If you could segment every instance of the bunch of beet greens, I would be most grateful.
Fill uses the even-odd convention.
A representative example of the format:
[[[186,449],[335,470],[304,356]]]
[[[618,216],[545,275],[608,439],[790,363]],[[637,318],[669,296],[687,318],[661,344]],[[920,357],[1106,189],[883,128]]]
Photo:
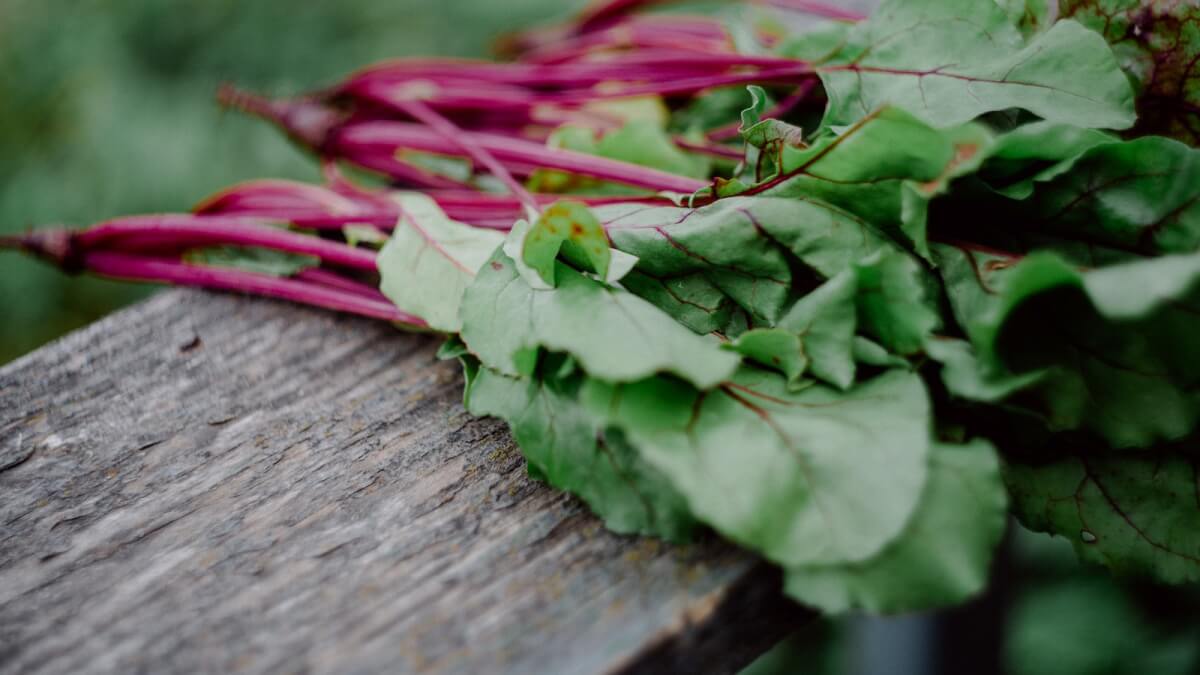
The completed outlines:
[[[708,527],[784,568],[788,594],[824,610],[906,611],[961,602],[982,589],[1010,507],[1025,527],[1070,538],[1081,557],[1120,572],[1177,583],[1200,581],[1200,155],[1200,134],[1200,7],[1188,2],[1117,0],[1099,8],[1074,0],[888,0],[868,19],[835,7],[797,0],[725,3],[717,13],[686,15],[666,3],[612,0],[570,23],[509,38],[510,61],[400,60],[370,66],[329,89],[291,100],[271,100],[228,88],[223,103],[270,120],[326,162],[326,186],[265,180],[231,187],[186,214],[121,218],[81,230],[43,229],[4,243],[36,252],[70,270],[278,297],[448,335],[442,354],[464,362],[468,409],[507,420],[534,476],[582,498],[613,530],[681,541]],[[341,176],[337,162],[386,177],[391,189],[367,189]]]

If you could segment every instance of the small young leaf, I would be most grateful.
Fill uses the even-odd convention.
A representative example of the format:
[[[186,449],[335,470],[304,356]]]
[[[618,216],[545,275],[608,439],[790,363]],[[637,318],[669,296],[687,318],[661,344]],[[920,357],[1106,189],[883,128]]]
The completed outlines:
[[[739,132],[746,143],[762,150],[773,148],[777,152],[785,146],[796,147],[804,146],[803,132],[800,128],[777,119],[763,119],[762,115],[767,109],[768,100],[765,90],[758,86],[751,86],[747,87],[752,97],[752,105],[742,112]]]
[[[559,201],[545,210],[524,237],[522,247],[522,258],[527,265],[536,270],[543,280],[552,287],[555,283],[554,270],[560,250],[567,261],[584,270],[594,272],[602,278],[607,278],[612,255],[604,228],[585,204],[572,201]]]

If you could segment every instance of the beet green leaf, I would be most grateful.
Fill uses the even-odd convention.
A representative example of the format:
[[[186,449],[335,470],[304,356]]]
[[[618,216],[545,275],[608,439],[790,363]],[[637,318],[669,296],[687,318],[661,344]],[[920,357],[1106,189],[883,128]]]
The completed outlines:
[[[787,570],[785,585],[787,593],[807,604],[835,613],[857,608],[876,613],[912,612],[961,603],[983,590],[987,581],[992,555],[1003,534],[1007,520],[1007,493],[1000,477],[999,462],[993,447],[984,440],[961,446],[937,444],[932,448],[928,481],[916,511],[901,536],[869,560],[847,564],[798,566]]]
[[[382,291],[399,308],[422,318],[435,330],[455,332],[461,328],[459,309],[464,292],[479,270],[504,240],[503,235],[495,231],[476,228],[450,220],[433,200],[423,195],[406,193],[396,197],[402,209],[402,215],[391,237],[378,258]]]
[[[604,521],[607,527],[619,533],[653,535],[673,541],[686,541],[696,525],[685,502],[658,470],[646,463],[617,431],[605,432],[576,400],[581,377],[530,379],[514,379],[482,367],[472,376],[466,397],[468,410],[473,414],[496,416],[506,421],[530,466],[530,472],[555,487],[578,495]]]
[[[704,393],[676,380],[662,377],[622,386],[590,381],[582,394],[585,406],[624,432],[648,462],[661,470],[685,498],[696,517],[732,539],[785,566],[853,562],[869,559],[900,535],[916,507],[925,484],[930,446],[930,405],[921,378],[911,373],[893,370],[845,392],[817,385],[793,393],[782,375],[744,368],[730,382]]]
[[[1200,437],[1176,451],[1108,457],[1095,453],[1084,453],[1042,465],[1010,464],[1004,474],[1013,499],[1015,511],[1028,528],[1066,537],[1082,559],[1103,565],[1120,574],[1154,577],[1170,583],[1200,582],[1200,518],[1197,506],[1200,501],[1196,450]]]
[[[1017,108],[1026,110],[1044,119],[1087,127],[1124,129],[1134,125],[1133,91],[1106,42],[1097,34],[1072,21],[1061,21],[1028,43],[1005,11],[993,0],[887,0],[870,18],[851,31],[841,49],[817,66],[830,98],[825,123],[833,126],[850,124],[887,105],[898,105],[937,127],[960,125],[986,113]]]
[[[648,302],[627,291],[595,280],[560,262],[555,269],[556,287],[548,290],[534,289],[521,275],[513,260],[498,250],[464,293],[462,339],[483,364],[509,376],[532,375],[540,348],[574,356],[586,372],[615,381],[635,381],[662,372],[677,374],[703,389],[714,386],[730,376],[737,367],[739,357],[720,348],[714,339],[697,335]]]

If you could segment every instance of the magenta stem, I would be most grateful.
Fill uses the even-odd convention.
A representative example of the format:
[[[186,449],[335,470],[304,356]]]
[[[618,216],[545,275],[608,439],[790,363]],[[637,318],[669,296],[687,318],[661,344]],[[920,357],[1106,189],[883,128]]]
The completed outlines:
[[[839,7],[832,4],[815,0],[762,0],[767,4],[778,8],[796,11],[837,20],[853,23],[864,20],[866,16],[858,12]]]
[[[706,182],[629,163],[546,146],[538,143],[488,133],[466,132],[472,142],[482,147],[512,170],[521,171],[536,167],[566,171],[653,190],[690,193],[708,186]],[[395,152],[398,147],[444,154],[461,154],[458,146],[428,132],[421,126],[403,122],[375,121],[348,125],[339,131],[337,142],[333,144],[346,159],[357,162],[362,154]]]
[[[376,288],[345,277],[328,270],[317,268],[307,268],[293,275],[293,279],[309,282],[347,292],[382,302],[389,302],[385,295]]]
[[[406,113],[426,125],[467,154],[471,159],[485,168],[494,176],[503,182],[517,199],[522,203],[531,219],[535,218],[539,211],[538,203],[526,188],[516,180],[506,167],[500,162],[484,147],[475,141],[472,135],[466,133],[452,122],[419,100],[396,100],[396,104]]]
[[[744,159],[745,155],[744,151],[728,146],[706,141],[694,141],[682,136],[677,136],[672,139],[676,145],[684,150],[717,158],[738,161]]]
[[[87,268],[100,275],[127,280],[157,282],[186,286],[246,293],[291,301],[346,313],[404,324],[414,328],[423,328],[427,325],[419,318],[403,312],[388,303],[300,280],[282,278],[241,270],[191,265],[168,259],[147,258],[119,253],[99,251],[87,254],[84,260]]]
[[[102,249],[121,239],[148,237],[157,243],[174,242],[180,245],[224,245],[261,247],[286,252],[317,257],[326,263],[368,271],[376,271],[375,254],[343,244],[267,226],[248,218],[213,216],[163,215],[131,217],[102,223],[75,235],[77,245],[86,250]]]

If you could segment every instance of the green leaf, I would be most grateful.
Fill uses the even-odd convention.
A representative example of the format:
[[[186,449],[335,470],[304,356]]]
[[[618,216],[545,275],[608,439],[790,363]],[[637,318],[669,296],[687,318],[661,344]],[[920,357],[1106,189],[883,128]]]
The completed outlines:
[[[471,382],[467,396],[468,409],[472,414],[497,416],[507,421],[531,468],[531,472],[553,486],[579,496],[615,533],[659,536],[677,542],[689,540],[696,525],[683,499],[656,469],[644,462],[618,431],[605,432],[577,401],[580,378],[524,380],[507,377],[483,367]]]
[[[907,112],[896,108],[885,108],[868,115],[853,126],[837,134],[827,134],[805,149],[785,148],[782,161],[784,175],[765,195],[820,200],[845,209],[886,232],[908,240],[920,255],[929,257],[925,238],[927,202],[943,192],[951,180],[974,170],[987,155],[992,142],[992,135],[982,126],[973,124],[942,130],[934,129]]]
[[[1009,613],[1005,630],[1005,672],[1014,675],[1119,675],[1194,675],[1200,667],[1200,648],[1194,621],[1171,621],[1171,630],[1167,633],[1155,620],[1163,617],[1138,611],[1132,590],[1097,576],[1076,577],[1053,581],[1049,586],[1041,583],[1021,592]]]
[[[858,324],[856,302],[858,287],[856,274],[850,270],[835,277],[797,302],[779,322],[776,329],[752,330],[739,337],[733,346],[737,351],[761,364],[782,371],[788,378],[789,387],[800,385],[800,379],[810,368],[815,376],[842,389],[848,389],[854,380],[856,366],[853,354],[854,336]]]
[[[884,347],[898,354],[911,355],[921,352],[932,333],[942,325],[940,315],[930,303],[927,290],[931,283],[921,266],[909,255],[896,251],[881,251],[855,265],[858,283],[856,301],[860,325],[863,332],[879,341]]]
[[[852,345],[852,351],[855,361],[860,364],[883,368],[907,368],[911,367],[908,361],[887,351],[884,347],[862,336],[855,336]]]
[[[929,402],[921,379],[914,374],[892,370],[845,393],[820,385],[791,393],[783,376],[745,368],[731,382],[709,392],[700,392],[677,380],[662,377],[623,386],[590,381],[581,396],[585,406],[625,432],[647,461],[657,467],[687,500],[694,514],[729,538],[785,566],[862,561],[875,555],[900,534],[916,507],[926,479],[930,439]]]
[[[1081,128],[1066,124],[1042,121],[1021,126],[998,137],[981,170],[982,177],[992,189],[1014,199],[1024,199],[1032,194],[1037,183],[1049,181],[1071,170],[1080,157],[1091,148],[1119,140],[1113,136],[1098,130]]]
[[[1003,534],[1007,520],[1007,494],[1000,476],[999,462],[992,446],[983,440],[963,446],[936,444],[931,452],[929,477],[919,505],[903,533],[879,554],[867,560],[849,564],[793,567],[787,570],[785,592],[802,602],[833,614],[857,608],[879,614],[926,610],[961,603],[981,592],[987,581],[992,555]]]
[[[1142,138],[1130,141],[1098,144],[1082,153],[1070,166],[1070,171],[1051,176],[1052,180],[1037,185],[1029,207],[1036,215],[1036,229],[1053,235],[1146,254],[1189,253],[1200,249],[1200,151],[1165,138]]]
[[[347,225],[342,228],[342,232],[347,244],[353,247],[360,247],[379,249],[386,244],[390,237],[388,233],[373,225]]]
[[[1016,25],[1026,39],[1041,33],[1054,23],[1055,18],[1052,14],[1052,10],[1056,7],[1058,0],[998,0],[998,4],[1006,11],[1012,24]]]
[[[571,354],[589,374],[614,381],[632,381],[663,372],[677,375],[703,388],[712,387],[729,377],[737,367],[739,358],[719,348],[715,340],[696,335],[650,303],[622,289],[592,279],[560,262],[555,270],[556,289],[536,290],[521,276],[513,260],[498,250],[465,293],[462,308],[462,338],[485,365],[510,376],[532,374],[539,348]]]
[[[966,248],[939,246],[937,251],[951,304],[974,346],[985,377],[1044,373],[1032,399],[1026,397],[1024,402],[1041,411],[1052,430],[1087,429],[1104,437],[1115,447],[1147,447],[1161,440],[1175,440],[1190,434],[1200,420],[1200,343],[1193,338],[1200,332],[1200,254],[1168,256],[1082,272],[1051,253],[1037,252],[1018,261]]]
[[[1091,0],[1060,0],[1060,16],[1069,17],[1102,34],[1112,45],[1123,69],[1137,83],[1138,133],[1162,133],[1194,145],[1200,142],[1200,74],[1195,67],[1200,60],[1200,5],[1190,1],[1150,0],[1106,0],[1102,4]]]
[[[787,378],[789,391],[803,388],[802,378],[809,366],[809,360],[804,348],[804,343],[800,336],[790,331],[776,328],[751,330],[743,333],[729,346],[733,350],[756,363],[783,373]]]
[[[215,267],[226,267],[278,277],[288,277],[307,269],[319,267],[322,262],[317,257],[284,252],[266,248],[249,247],[219,246],[192,249],[184,253],[183,259],[191,264]]]
[[[655,276],[647,271],[635,270],[621,280],[621,284],[629,291],[651,303],[696,333],[703,335],[722,331],[732,318],[734,303],[716,286],[703,275],[698,273],[679,276]]]
[[[618,129],[598,136],[594,129],[568,125],[555,130],[548,141],[550,146],[632,163],[680,175],[703,179],[708,179],[712,169],[711,162],[707,157],[682,150],[662,127],[658,120],[633,119],[628,121]],[[534,188],[543,192],[566,193],[584,191],[589,193],[624,194],[638,194],[639,190],[556,171],[540,170],[532,177]]]
[[[698,209],[678,207],[651,207],[635,204],[607,206],[596,210],[616,248],[639,257],[638,269],[661,278],[700,273],[750,314],[757,324],[774,325],[792,298],[792,272],[789,255],[828,279],[889,244],[866,223],[847,212],[817,200],[758,197],[730,197]]]
[[[747,87],[752,99],[752,105],[741,112],[741,124],[739,132],[746,143],[760,149],[771,147],[778,149],[784,146],[800,147],[804,145],[803,132],[800,128],[777,119],[763,119],[762,115],[766,112],[769,100],[764,89],[756,85]]]
[[[1021,108],[1045,119],[1087,127],[1123,129],[1134,124],[1133,91],[1104,39],[1073,21],[1061,21],[1028,43],[995,0],[887,0],[868,20],[853,28],[841,50],[817,68],[830,98],[825,123],[830,126],[848,125],[887,105],[901,106],[937,128],[961,124],[990,112]]]
[[[980,364],[970,343],[966,341],[947,338],[930,340],[925,347],[929,357],[942,364],[941,377],[949,393],[969,400],[991,403],[1000,402],[1035,384],[1043,377],[1044,372],[1036,371],[1020,375],[1000,374],[986,371]]]
[[[538,272],[541,278],[552,287],[555,283],[554,270],[560,250],[567,261],[582,269],[593,272],[604,279],[608,274],[611,254],[605,230],[585,203],[564,200],[557,202],[545,210],[525,235],[522,246],[522,257],[525,263]]]
[[[1006,467],[1005,478],[1013,498],[1015,511],[1027,528],[1067,537],[1082,559],[1102,565],[1119,574],[1153,577],[1169,583],[1200,582],[1200,487],[1195,452],[1197,437],[1187,451],[1108,457],[1088,452],[1039,466],[1017,463]]]
[[[707,179],[711,170],[711,163],[703,156],[684,152],[659,125],[646,121],[629,121],[619,129],[603,135],[596,145],[593,154],[693,178]]]
[[[504,236],[495,231],[472,227],[449,219],[431,198],[417,193],[398,193],[395,198],[401,206],[402,215],[391,237],[379,255],[377,264],[381,275],[381,290],[399,309],[423,318],[435,331],[456,332],[462,327],[459,310],[465,290],[479,270],[504,240]]]

